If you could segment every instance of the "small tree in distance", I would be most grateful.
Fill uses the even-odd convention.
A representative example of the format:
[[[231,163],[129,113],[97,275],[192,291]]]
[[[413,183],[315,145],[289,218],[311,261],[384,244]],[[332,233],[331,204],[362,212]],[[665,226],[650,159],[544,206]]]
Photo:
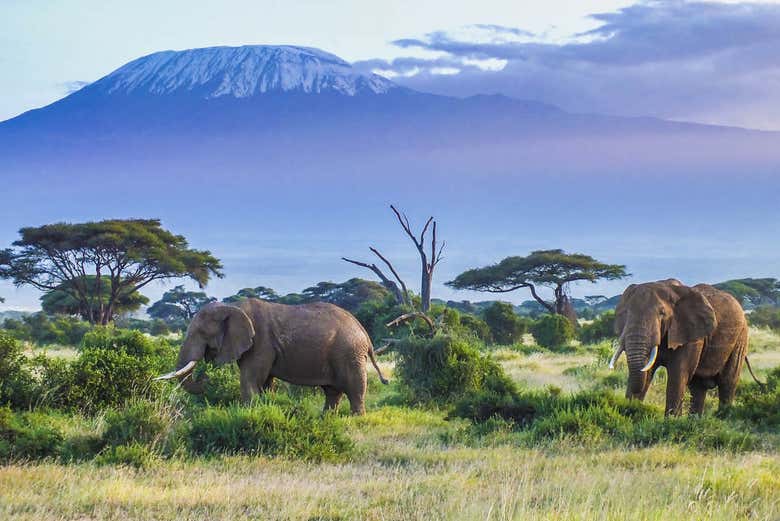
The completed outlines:
[[[194,280],[203,288],[212,275],[222,277],[222,264],[208,251],[190,249],[185,238],[163,229],[159,220],[131,219],[81,223],[60,223],[20,229],[21,238],[12,244],[16,247],[0,251],[0,278],[12,279],[16,285],[30,285],[42,291],[60,290],[66,292],[77,301],[80,314],[87,316],[91,323],[107,324],[114,315],[119,298],[139,290],[153,281],[187,277]],[[102,298],[104,277],[108,278],[108,297],[104,303]],[[91,286],[87,281],[90,275],[94,275],[95,284]]]
[[[570,254],[559,249],[534,251],[526,257],[516,256],[508,257],[496,264],[466,271],[445,284],[453,288],[496,293],[505,293],[527,288],[534,299],[552,314],[565,315],[575,324],[576,317],[567,292],[569,284],[581,281],[616,280],[627,276],[624,265],[602,263],[590,256],[578,253]],[[554,301],[548,302],[540,297],[537,291],[537,285],[553,289]]]
[[[207,296],[204,292],[186,291],[183,285],[179,285],[164,293],[161,299],[147,309],[147,314],[152,318],[161,320],[170,325],[183,325],[190,321],[195,314],[205,305],[216,300],[215,298]]]

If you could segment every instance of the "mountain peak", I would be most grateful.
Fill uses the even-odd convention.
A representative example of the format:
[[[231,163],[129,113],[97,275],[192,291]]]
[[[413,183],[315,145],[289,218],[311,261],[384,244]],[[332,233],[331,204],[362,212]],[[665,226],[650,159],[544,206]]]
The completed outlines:
[[[161,51],[133,60],[90,86],[107,94],[140,94],[163,95],[178,93],[187,93],[206,98],[222,97],[245,98],[268,92],[294,92],[311,94],[329,92],[352,96],[363,94],[383,94],[400,87],[379,75],[357,73],[349,63],[334,55],[315,48],[291,46],[251,45],[238,47],[214,47],[174,51]]]

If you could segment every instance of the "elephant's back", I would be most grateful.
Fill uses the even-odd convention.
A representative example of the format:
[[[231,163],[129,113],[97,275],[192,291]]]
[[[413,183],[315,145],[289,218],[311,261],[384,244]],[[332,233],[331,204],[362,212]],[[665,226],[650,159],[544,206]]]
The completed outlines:
[[[743,327],[747,328],[747,322],[743,308],[737,300],[729,293],[707,284],[700,284],[694,287],[707,298],[714,310],[719,324],[730,327]]]
[[[371,345],[370,337],[358,320],[350,313],[341,307],[328,303],[319,302],[296,305],[289,305],[269,303],[272,307],[268,310],[274,316],[273,327],[280,338],[288,338],[292,343],[305,342],[315,339],[327,351],[330,346],[337,345],[347,348],[356,349],[364,353]]]

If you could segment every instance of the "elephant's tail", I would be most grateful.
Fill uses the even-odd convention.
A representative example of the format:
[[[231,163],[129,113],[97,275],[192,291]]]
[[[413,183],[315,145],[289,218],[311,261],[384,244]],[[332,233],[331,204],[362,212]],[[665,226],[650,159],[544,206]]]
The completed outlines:
[[[371,343],[369,346],[368,355],[374,367],[377,372],[381,382],[385,385],[389,383],[387,379],[383,375],[375,359],[373,346]]]
[[[751,365],[747,356],[746,355],[745,360],[746,364],[750,374],[755,382],[762,388],[766,387],[766,383],[762,382],[759,381],[755,375],[752,369]]]

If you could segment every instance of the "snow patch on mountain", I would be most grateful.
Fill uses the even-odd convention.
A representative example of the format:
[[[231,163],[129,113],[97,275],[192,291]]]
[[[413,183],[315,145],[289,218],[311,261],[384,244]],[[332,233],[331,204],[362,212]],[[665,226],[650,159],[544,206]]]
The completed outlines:
[[[333,92],[351,96],[368,93],[383,94],[399,87],[391,81],[376,74],[357,73],[350,64],[336,56],[314,48],[291,46],[258,46],[216,47],[178,51],[161,51],[132,61],[95,83],[94,87],[108,94],[122,93],[127,94],[144,93],[162,95],[188,91],[207,98],[229,97],[244,98],[268,92],[291,92],[314,93]]]

